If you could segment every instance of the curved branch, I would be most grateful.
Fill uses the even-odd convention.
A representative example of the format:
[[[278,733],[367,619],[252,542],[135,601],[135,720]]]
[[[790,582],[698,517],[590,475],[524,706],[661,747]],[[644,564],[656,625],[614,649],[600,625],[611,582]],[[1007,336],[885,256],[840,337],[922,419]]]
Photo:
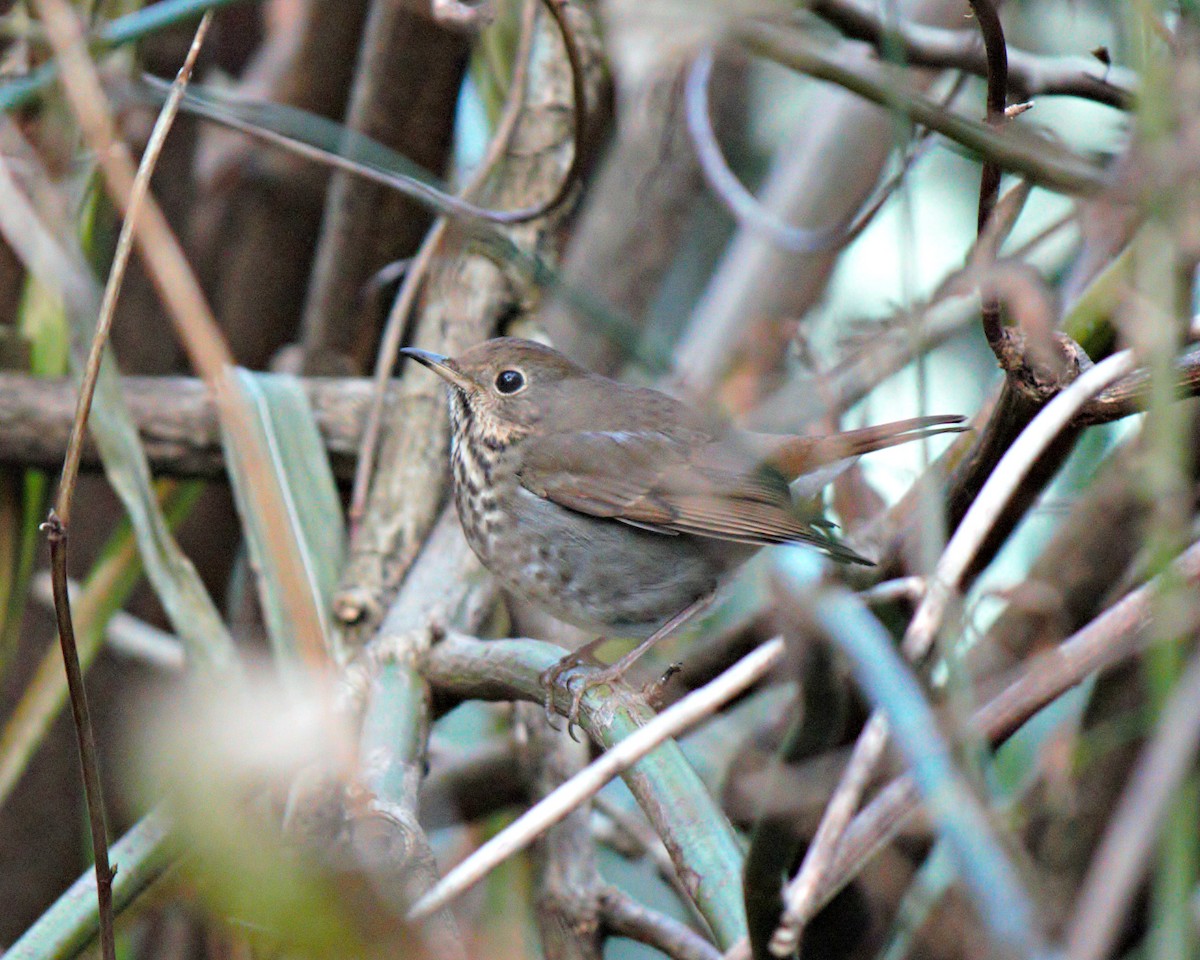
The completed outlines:
[[[1064,193],[1092,196],[1112,187],[1105,171],[1053,142],[1017,126],[1001,131],[946,111],[940,105],[906,87],[892,70],[881,64],[860,64],[848,66],[845,58],[810,41],[803,34],[758,21],[749,21],[735,26],[735,35],[751,52],[814,77],[837,84],[881,106],[896,111],[1009,170],[1023,174],[1036,183]]]
[[[873,9],[859,0],[810,0],[808,8],[850,38],[865,41],[880,50],[885,48],[898,50],[903,61],[912,66],[957,69],[980,76],[988,74],[987,57],[976,37],[963,30],[948,30],[917,23],[885,24]],[[1010,93],[1018,100],[1026,100],[1039,95],[1061,95],[1078,97],[1125,110],[1133,109],[1136,97],[1135,78],[1129,70],[1105,65],[1095,58],[1042,56],[1008,46],[1007,52]]]

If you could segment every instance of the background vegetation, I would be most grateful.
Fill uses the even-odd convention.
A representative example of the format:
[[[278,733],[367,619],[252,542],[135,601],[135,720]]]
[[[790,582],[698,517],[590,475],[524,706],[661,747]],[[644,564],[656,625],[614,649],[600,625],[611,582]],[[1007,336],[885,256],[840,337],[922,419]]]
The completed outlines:
[[[1195,300],[1200,238],[1200,12],[1188,1],[809,0],[808,4],[607,0],[157,0],[12,0],[0,4],[0,824],[0,940],[11,958],[110,956],[753,957],[1195,957],[1200,951],[1200,682],[1194,394],[1200,379]],[[467,548],[446,499],[448,432],[440,386],[396,361],[402,344],[453,354],[499,332],[542,337],[592,369],[661,388],[759,430],[821,432],[926,413],[964,413],[971,430],[869,457],[832,483],[828,511],[875,568],[842,570],[797,547],[760,553],[701,622],[664,644],[631,684],[587,694],[578,742],[543,710],[539,674],[581,638],[500,593]]]

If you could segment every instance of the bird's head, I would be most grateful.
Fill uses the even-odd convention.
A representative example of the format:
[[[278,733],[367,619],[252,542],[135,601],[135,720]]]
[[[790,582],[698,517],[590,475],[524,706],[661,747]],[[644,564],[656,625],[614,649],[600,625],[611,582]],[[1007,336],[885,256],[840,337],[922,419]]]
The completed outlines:
[[[451,388],[452,411],[458,427],[472,426],[486,434],[502,438],[523,434],[553,414],[564,385],[589,379],[590,374],[553,349],[533,341],[505,337],[484,341],[454,359],[414,348],[405,348],[401,352],[427,367],[443,379]]]

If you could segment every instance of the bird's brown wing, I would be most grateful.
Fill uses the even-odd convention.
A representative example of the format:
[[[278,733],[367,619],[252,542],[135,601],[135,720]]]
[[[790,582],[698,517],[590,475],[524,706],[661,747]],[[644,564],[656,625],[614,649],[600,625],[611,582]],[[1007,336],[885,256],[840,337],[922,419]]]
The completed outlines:
[[[525,440],[519,481],[525,488],[564,507],[594,516],[614,519],[664,534],[689,534],[758,545],[793,542],[810,542],[848,562],[867,562],[795,513],[785,480],[779,475],[760,468],[742,451],[698,434],[678,438],[655,431],[570,431]]]

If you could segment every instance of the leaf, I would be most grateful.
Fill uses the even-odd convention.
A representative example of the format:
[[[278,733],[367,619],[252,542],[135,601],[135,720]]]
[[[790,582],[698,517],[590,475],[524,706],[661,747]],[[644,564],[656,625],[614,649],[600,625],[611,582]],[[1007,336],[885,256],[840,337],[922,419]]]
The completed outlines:
[[[256,427],[283,496],[296,552],[301,558],[328,650],[336,635],[328,618],[346,550],[346,535],[340,500],[326,452],[306,395],[298,379],[290,375],[253,373],[239,368],[237,378],[256,415]],[[249,506],[247,467],[227,434],[222,434],[227,466],[258,579],[267,628],[276,656],[298,660],[293,619],[297,613],[290,605],[273,558],[282,545],[269,542],[266,526]]]
[[[151,484],[151,474],[137,430],[121,392],[115,362],[109,352],[102,363],[89,422],[108,480],[129,515],[148,577],[174,629],[186,647],[190,661],[211,673],[225,673],[237,663],[233,642],[193,565],[183,554],[171,534]],[[77,376],[82,368],[99,312],[100,292],[80,245],[71,237],[55,236],[15,179],[10,164],[0,163],[0,229],[34,278],[62,297],[73,335],[69,359]],[[49,176],[11,126],[5,129],[5,152],[20,161],[27,179],[45,184]]]
[[[114,613],[121,608],[144,572],[130,524],[125,520],[113,533],[85,582],[83,589],[72,600],[81,669],[86,670],[100,650],[108,622]],[[0,733],[0,805],[9,796],[52,723],[62,709],[67,699],[66,677],[57,643],[51,642],[36,670]],[[169,525],[177,524],[187,515],[202,489],[202,484],[195,482],[186,484],[165,484],[163,508]]]
[[[97,37],[97,45],[102,50],[126,45],[151,34],[188,20],[197,19],[210,9],[214,10],[246,0],[162,0],[143,9],[112,20],[101,29]],[[58,72],[56,61],[50,61],[23,77],[0,85],[0,113],[9,112],[28,103],[56,79]]]

